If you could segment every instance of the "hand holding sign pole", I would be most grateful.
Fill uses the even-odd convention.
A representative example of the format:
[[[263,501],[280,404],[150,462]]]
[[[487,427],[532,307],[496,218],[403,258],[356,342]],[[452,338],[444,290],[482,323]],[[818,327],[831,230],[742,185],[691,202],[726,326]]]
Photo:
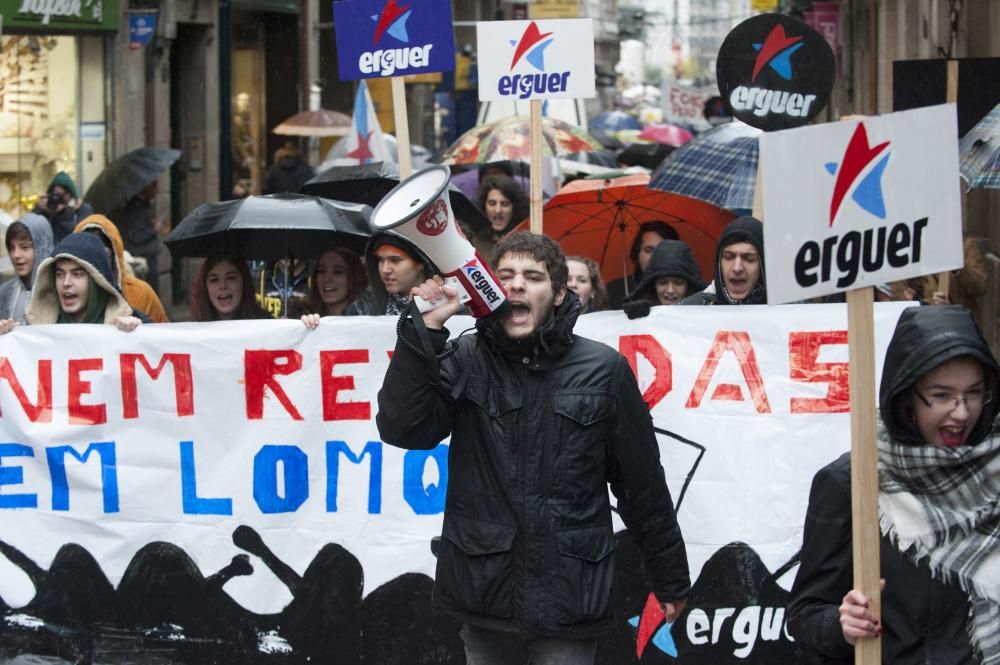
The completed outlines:
[[[342,0],[333,4],[339,71],[341,80],[353,80],[382,77],[391,77],[393,105],[400,172],[404,179],[412,172],[404,82],[403,75],[450,71],[455,69],[454,41],[450,2],[446,0],[424,0],[417,6],[412,3],[399,4],[396,0]]]
[[[852,533],[854,587],[869,599],[871,613],[880,617],[879,500],[872,286],[953,269],[963,264],[959,192],[954,176],[958,171],[956,107],[952,104],[765,134],[761,140],[761,161],[768,165],[761,178],[768,222],[765,229],[769,300],[773,303],[798,301],[822,295],[847,291],[852,450],[851,455]],[[855,646],[856,663],[881,663],[880,639],[860,639]]]

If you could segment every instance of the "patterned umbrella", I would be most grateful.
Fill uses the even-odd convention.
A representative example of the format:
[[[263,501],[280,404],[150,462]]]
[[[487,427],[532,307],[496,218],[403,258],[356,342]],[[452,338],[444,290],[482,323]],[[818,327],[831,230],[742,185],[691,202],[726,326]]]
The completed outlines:
[[[515,115],[490,123],[477,126],[467,131],[442,154],[442,164],[478,164],[508,160],[530,159],[530,121],[528,116]],[[568,154],[603,149],[600,143],[578,127],[554,118],[544,117],[542,121],[543,153],[548,156],[562,156]]]
[[[1000,105],[997,105],[960,140],[960,170],[970,189],[983,188],[1000,189]]]
[[[273,133],[280,135],[316,137],[339,136],[344,136],[351,130],[352,120],[350,116],[339,112],[323,109],[313,111],[303,111],[288,118],[274,128]]]
[[[762,131],[735,120],[719,126],[699,135],[676,150],[653,172],[649,187],[653,189],[699,199],[728,210],[751,210],[753,205],[758,156],[758,139]]]
[[[661,144],[679,147],[693,138],[693,134],[688,130],[678,126],[670,124],[652,124],[641,131],[638,136],[639,139],[651,141]]]
[[[631,129],[642,130],[642,124],[635,116],[621,111],[611,111],[598,114],[592,118],[589,124],[589,130],[603,130],[612,132],[624,129]]]
[[[558,242],[566,254],[587,256],[597,262],[606,283],[624,277],[630,270],[629,249],[642,222],[657,220],[664,221],[675,229],[680,237],[692,247],[704,275],[710,279],[714,263],[716,245],[723,227],[734,218],[733,214],[695,199],[648,189],[650,175],[642,173],[601,180],[577,180],[566,185],[544,205],[544,233]],[[515,230],[528,230],[529,222],[525,221]]]

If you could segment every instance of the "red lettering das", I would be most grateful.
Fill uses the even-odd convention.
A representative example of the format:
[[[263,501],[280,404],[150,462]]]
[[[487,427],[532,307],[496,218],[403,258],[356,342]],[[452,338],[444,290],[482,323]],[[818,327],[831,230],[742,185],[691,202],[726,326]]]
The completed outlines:
[[[302,368],[302,355],[293,350],[245,350],[245,389],[247,418],[251,420],[263,419],[263,412],[265,389],[269,389],[294,420],[303,420],[303,418],[275,378],[279,375],[289,375]]]
[[[846,329],[814,332],[792,332],[789,336],[790,380],[799,382],[827,384],[827,392],[824,398],[791,397],[790,402],[791,413],[845,413],[850,411],[849,396],[849,366],[848,362],[828,363],[818,363],[817,359],[822,345],[848,345],[848,335]]]
[[[371,416],[371,407],[369,402],[338,402],[337,397],[339,392],[343,390],[353,390],[355,386],[354,376],[334,376],[333,371],[336,364],[369,363],[369,354],[367,349],[349,350],[325,351],[320,352],[321,379],[322,383],[323,421],[338,420],[368,420]]]
[[[120,361],[121,386],[123,405],[123,419],[138,418],[138,395],[136,375],[136,363],[141,364],[145,371],[153,380],[157,380],[168,362],[173,365],[176,409],[178,417],[194,415],[193,384],[190,354],[167,353],[162,355],[158,365],[154,369],[143,354],[121,354]]]
[[[80,398],[91,393],[91,382],[83,379],[80,375],[84,372],[103,370],[103,358],[86,358],[84,359],[69,359],[68,364],[68,396],[67,405],[70,424],[92,425],[106,423],[106,406],[102,404],[83,404]]]
[[[37,390],[36,402],[32,404],[28,399],[25,391],[20,383],[8,358],[0,356],[0,381],[6,381],[27,417],[32,422],[48,423],[52,421],[52,361],[47,359],[38,361]]]
[[[646,334],[640,335],[627,335],[619,337],[619,351],[626,359],[638,381],[638,372],[637,357],[640,353],[654,367],[654,380],[643,393],[643,399],[651,411],[672,389],[672,361],[669,353],[653,336]]]
[[[771,409],[749,334],[743,331],[718,331],[705,362],[697,378],[686,403],[686,408],[698,408],[723,355],[728,352],[734,354],[739,364],[745,381],[750,392],[751,398],[758,413],[770,413]],[[713,392],[711,400],[743,401],[744,397],[740,386],[733,384],[718,384]]]

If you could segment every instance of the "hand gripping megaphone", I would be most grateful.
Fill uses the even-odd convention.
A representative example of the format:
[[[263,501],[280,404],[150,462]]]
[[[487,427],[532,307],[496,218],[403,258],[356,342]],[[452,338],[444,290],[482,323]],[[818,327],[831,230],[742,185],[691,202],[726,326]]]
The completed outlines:
[[[465,237],[456,222],[451,207],[448,192],[450,172],[446,166],[433,166],[414,174],[397,185],[378,203],[369,220],[369,225],[374,232],[392,230],[417,246],[435,264],[448,284],[459,287],[468,297],[466,304],[476,318],[483,318],[496,312],[506,301],[506,294],[490,268]],[[446,301],[428,303],[418,298],[417,306],[422,313],[441,305]]]

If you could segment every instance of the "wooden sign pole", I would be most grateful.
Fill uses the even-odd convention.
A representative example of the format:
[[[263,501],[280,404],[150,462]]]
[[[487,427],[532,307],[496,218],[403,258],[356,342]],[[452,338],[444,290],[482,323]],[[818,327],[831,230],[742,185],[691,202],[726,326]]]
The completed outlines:
[[[542,127],[541,100],[530,100],[530,144],[531,148],[530,159],[530,232],[538,234],[543,233],[543,203],[542,172],[543,136]]]
[[[412,165],[405,93],[405,86],[403,77],[391,77],[391,85],[397,144],[398,162],[400,173],[400,178],[404,179],[410,176],[412,172]]]
[[[947,67],[946,98],[946,103],[957,103],[958,93],[958,60],[947,60]],[[947,271],[938,274],[937,278],[938,284],[938,290],[948,297],[949,294],[951,273]],[[926,299],[928,294],[924,294]],[[963,193],[963,202],[965,197]]]
[[[850,410],[852,443],[851,449],[852,546],[853,562],[853,587],[861,592],[869,601],[869,610],[875,617],[881,617],[880,573],[879,493],[877,463],[874,337],[873,308],[873,289],[869,288],[847,291],[848,321]],[[881,638],[856,640],[855,649],[855,665],[881,665]]]

